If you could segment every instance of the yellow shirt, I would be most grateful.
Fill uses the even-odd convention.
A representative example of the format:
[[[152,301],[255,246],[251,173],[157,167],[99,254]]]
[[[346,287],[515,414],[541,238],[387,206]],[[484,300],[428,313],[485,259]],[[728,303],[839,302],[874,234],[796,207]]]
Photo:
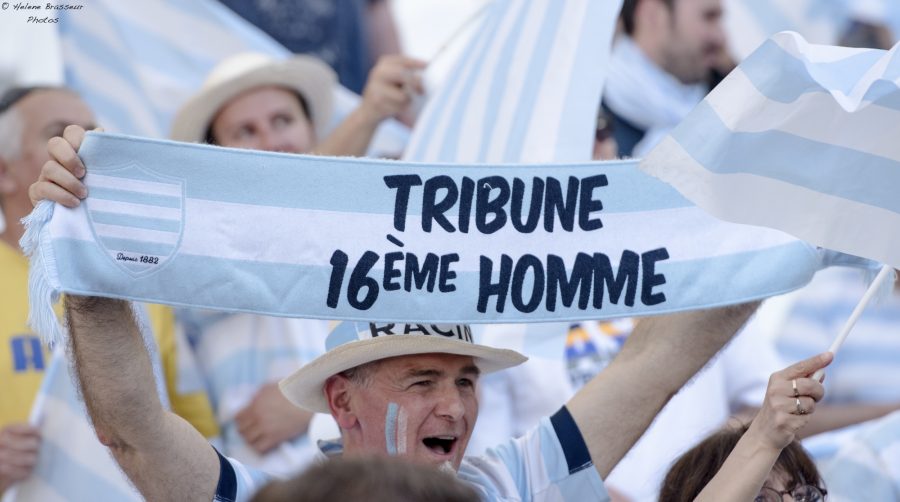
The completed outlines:
[[[40,387],[45,369],[50,360],[50,353],[37,335],[27,327],[28,303],[28,260],[18,252],[0,241],[0,429],[9,424],[27,421],[35,397]],[[174,324],[174,316],[170,308],[151,304],[148,308],[151,324],[159,348],[167,388],[174,412],[183,417],[208,438],[219,434],[208,397],[205,392],[178,394],[177,386],[178,371]]]

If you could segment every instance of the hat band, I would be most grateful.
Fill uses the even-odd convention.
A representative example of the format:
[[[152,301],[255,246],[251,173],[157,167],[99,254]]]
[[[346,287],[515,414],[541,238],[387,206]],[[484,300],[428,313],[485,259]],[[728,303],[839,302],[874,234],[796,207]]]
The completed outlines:
[[[443,338],[450,338],[471,344],[475,343],[472,337],[472,328],[465,324],[414,324],[392,323],[373,323],[369,322],[368,329],[357,330],[356,340],[345,340],[344,343],[387,336],[435,336]],[[342,342],[335,345],[343,345]]]

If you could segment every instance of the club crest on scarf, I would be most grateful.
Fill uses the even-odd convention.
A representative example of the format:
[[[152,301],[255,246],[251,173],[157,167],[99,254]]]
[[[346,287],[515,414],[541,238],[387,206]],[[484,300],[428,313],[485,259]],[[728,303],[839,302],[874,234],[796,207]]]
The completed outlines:
[[[184,225],[184,204],[185,196],[183,180],[160,175],[134,163],[118,169],[105,169],[86,175],[85,182],[92,197],[85,201],[87,215],[97,243],[102,247],[106,255],[124,271],[134,277],[142,277],[155,273],[174,256],[181,242]]]

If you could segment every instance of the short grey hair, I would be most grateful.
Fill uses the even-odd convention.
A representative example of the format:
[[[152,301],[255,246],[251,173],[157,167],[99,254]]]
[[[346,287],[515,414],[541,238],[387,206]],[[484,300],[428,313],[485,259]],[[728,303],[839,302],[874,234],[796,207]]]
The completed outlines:
[[[17,160],[22,155],[22,137],[24,126],[24,122],[21,115],[16,106],[12,106],[0,115],[0,158],[7,161]]]
[[[348,379],[356,385],[363,387],[367,387],[375,373],[380,366],[381,360],[376,360],[356,366],[352,368],[343,371],[338,374]]]

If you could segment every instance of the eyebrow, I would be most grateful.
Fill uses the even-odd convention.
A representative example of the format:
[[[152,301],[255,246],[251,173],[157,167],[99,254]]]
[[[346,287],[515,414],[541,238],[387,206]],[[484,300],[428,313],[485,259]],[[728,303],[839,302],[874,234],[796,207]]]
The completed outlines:
[[[481,375],[481,371],[477,366],[473,365],[468,365],[463,368],[462,367],[461,373],[477,377]]]
[[[436,377],[434,378],[442,377],[445,373],[444,371],[435,369],[418,369],[414,368],[407,371],[405,375],[406,378],[423,377]]]
[[[437,369],[418,369],[414,368],[407,371],[404,378],[429,377],[438,378],[444,376],[447,372]],[[474,365],[467,365],[460,370],[460,373],[465,375],[478,377],[481,373],[480,369]]]

